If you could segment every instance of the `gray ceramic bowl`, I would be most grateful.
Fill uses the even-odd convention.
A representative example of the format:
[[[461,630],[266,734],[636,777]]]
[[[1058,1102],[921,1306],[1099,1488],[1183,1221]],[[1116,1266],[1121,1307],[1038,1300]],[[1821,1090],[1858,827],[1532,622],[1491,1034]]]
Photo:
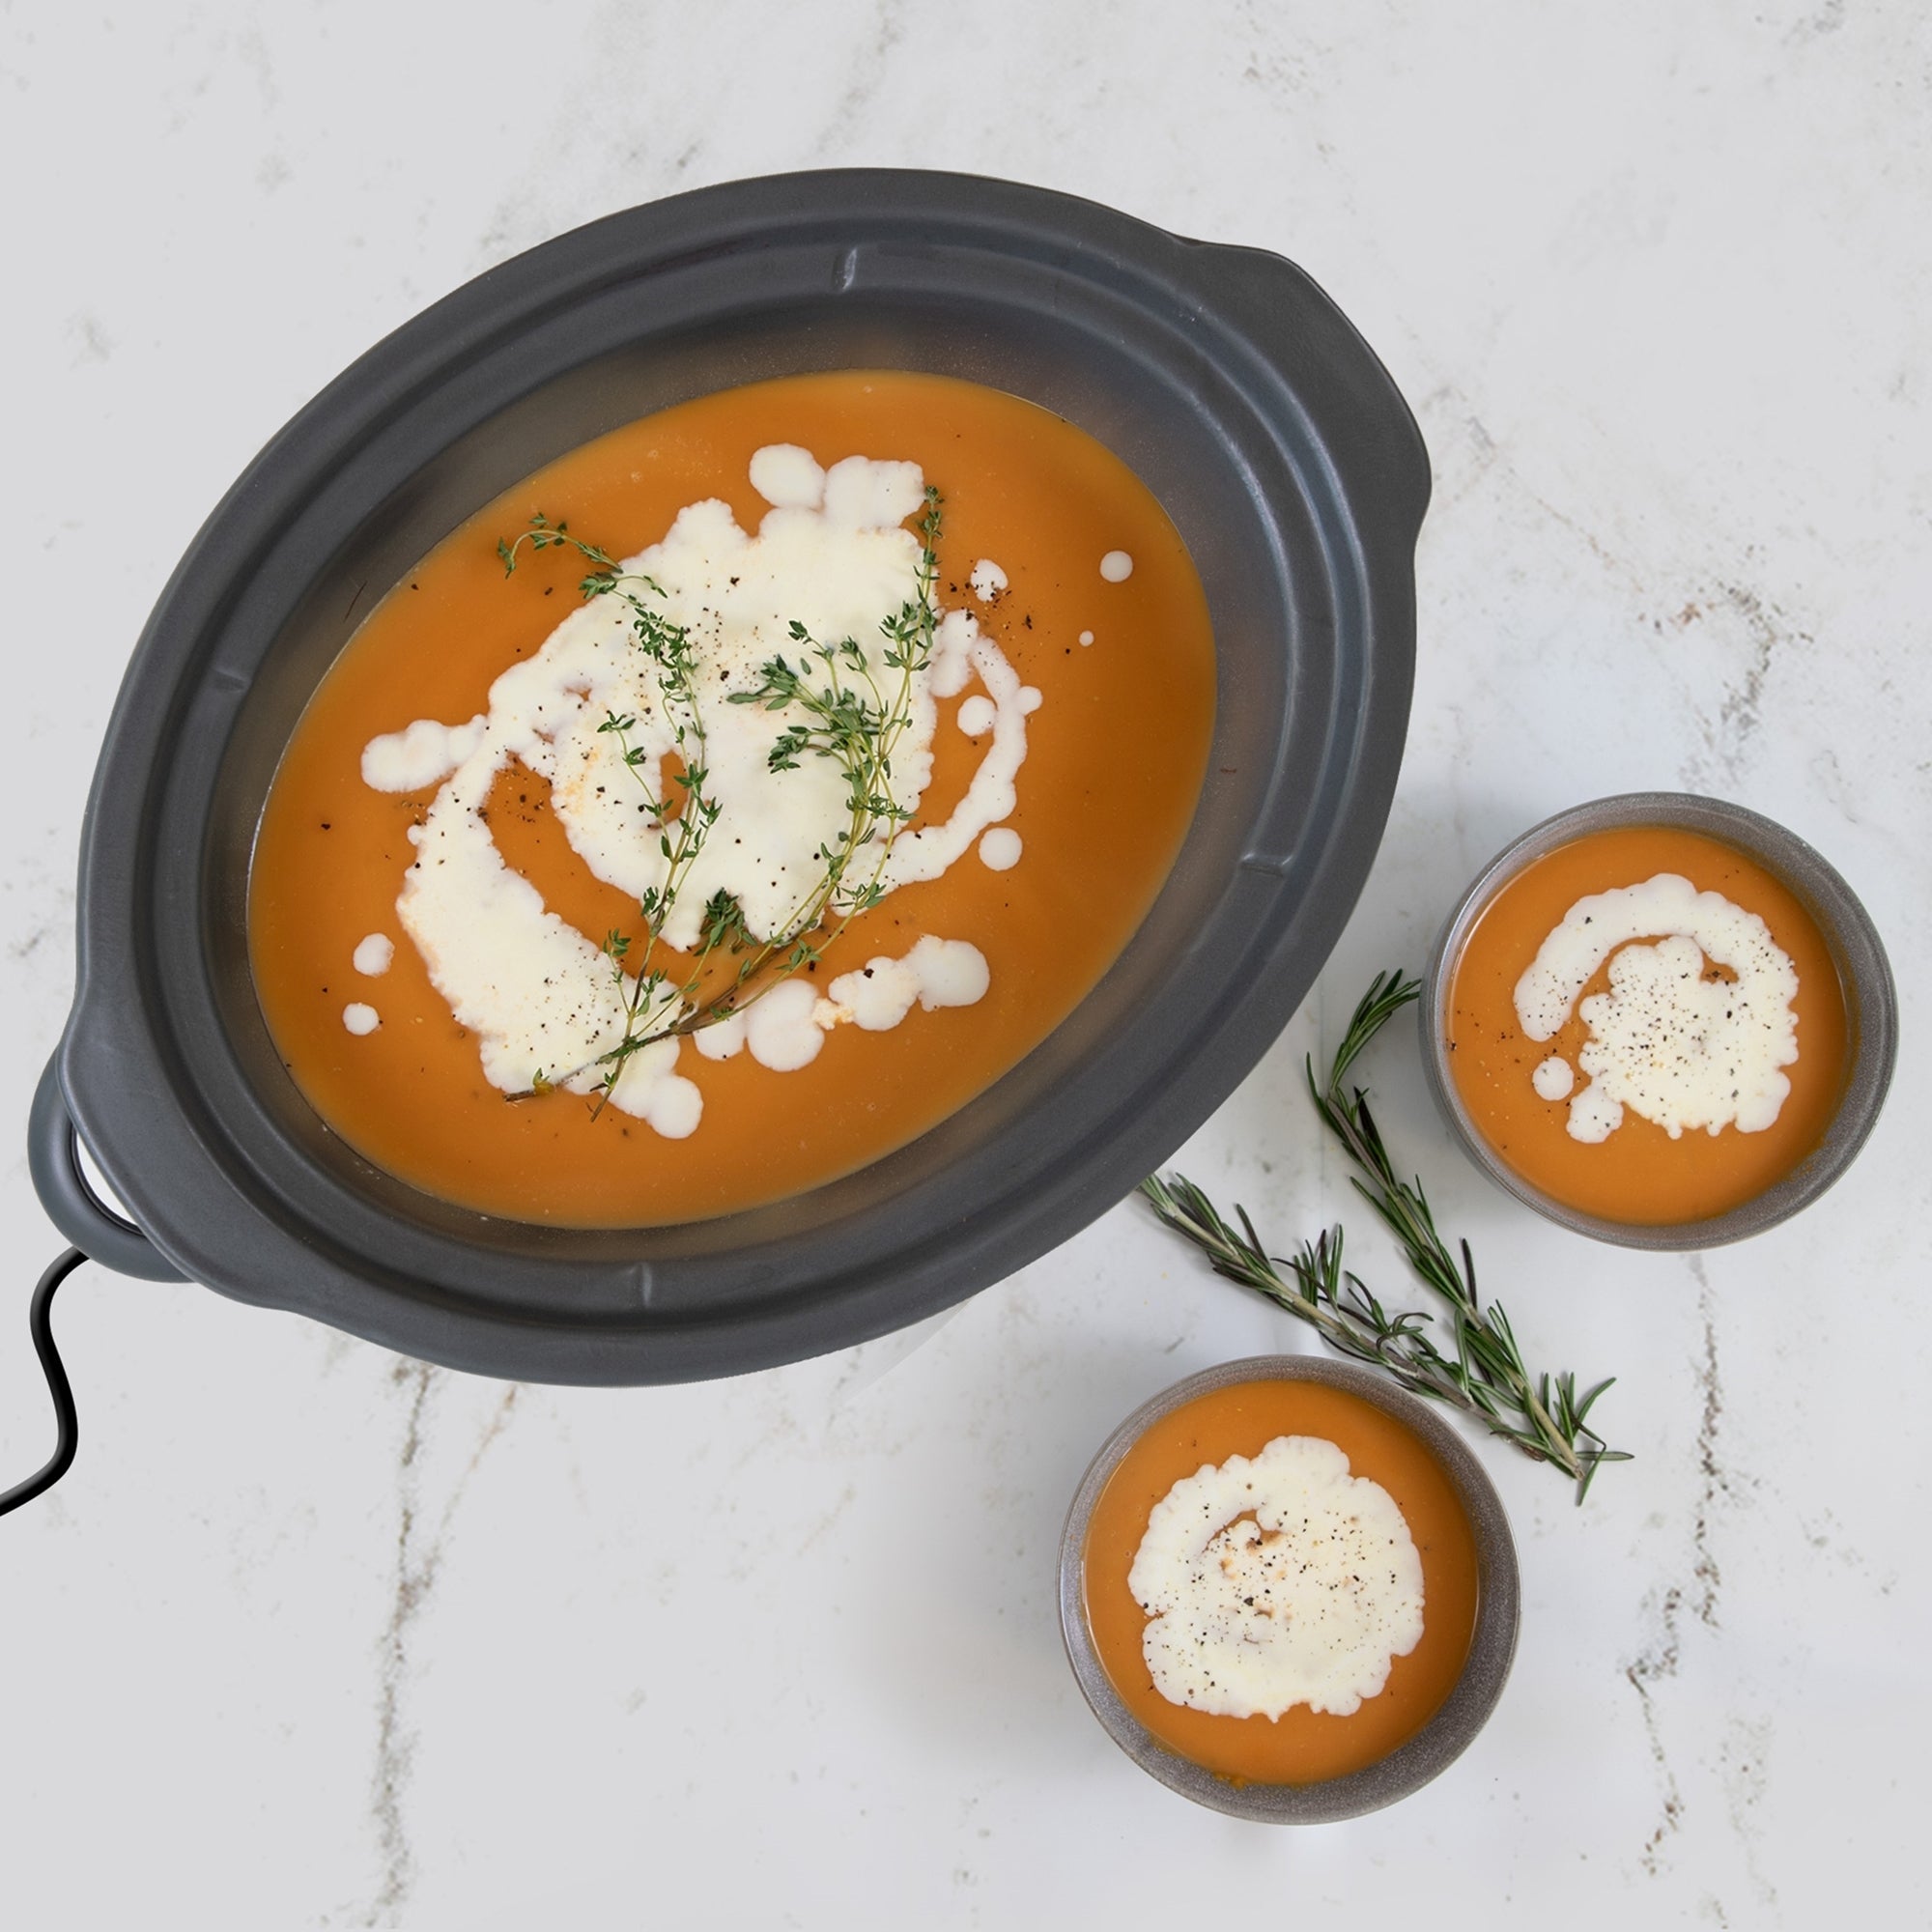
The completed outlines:
[[[1168,1787],[1216,1811],[1265,1824],[1324,1824],[1364,1815],[1412,1794],[1447,1768],[1470,1744],[1493,1711],[1509,1674],[1520,1626],[1520,1577],[1513,1539],[1497,1493],[1468,1445],[1438,1412],[1368,1369],[1323,1357],[1271,1354],[1234,1361],[1190,1377],[1143,1405],[1115,1431],[1087,1470],[1073,1500],[1062,1540],[1059,1577],[1060,1619],[1068,1659],[1081,1690],[1104,1729],[1137,1765]],[[1346,1776],[1304,1785],[1235,1783],[1177,1753],[1152,1736],[1128,1710],[1107,1676],[1092,1641],[1084,1602],[1084,1560],[1089,1525],[1098,1496],[1129,1449],[1156,1421],[1199,1396],[1237,1383],[1272,1379],[1308,1381],[1347,1390],[1397,1419],[1423,1442],[1446,1472],[1473,1530],[1478,1557],[1479,1591],[1476,1626],[1462,1676],[1435,1717],[1389,1756]]]
[[[1437,1105],[1469,1157],[1508,1192],[1567,1229],[1608,1242],[1647,1250],[1687,1251],[1728,1243],[1767,1230],[1807,1206],[1834,1182],[1857,1155],[1878,1119],[1890,1080],[1897,1041],[1896,993],[1887,956],[1871,919],[1844,880],[1813,848],[1775,822],[1736,805],[1692,794],[1653,792],[1617,795],[1574,808],[1540,823],[1501,852],[1483,869],[1447,920],[1429,959],[1419,1009],[1424,1067]],[[1690,1222],[1651,1226],[1612,1221],[1569,1208],[1531,1185],[1499,1158],[1470,1118],[1449,1071],[1446,1046],[1454,966],[1475,923],[1499,892],[1535,861],[1560,846],[1596,832],[1630,826],[1675,827],[1696,832],[1739,849],[1780,879],[1809,913],[1838,970],[1846,1009],[1851,1056],[1844,1090],[1825,1138],[1788,1176],[1761,1194],[1724,1214]]]

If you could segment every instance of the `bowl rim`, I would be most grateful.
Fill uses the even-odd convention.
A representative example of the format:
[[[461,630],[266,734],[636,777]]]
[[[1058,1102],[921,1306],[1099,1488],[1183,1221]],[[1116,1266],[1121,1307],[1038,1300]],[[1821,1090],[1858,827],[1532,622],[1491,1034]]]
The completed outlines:
[[[1114,1430],[1090,1463],[1070,1503],[1060,1545],[1058,1593],[1063,1644],[1078,1687],[1100,1725],[1126,1755],[1156,1780],[1209,1809],[1255,1822],[1293,1825],[1330,1824],[1365,1815],[1410,1796],[1448,1768],[1473,1742],[1499,1701],[1514,1660],[1520,1618],[1520,1576],[1515,1543],[1499,1494],[1470,1445],[1442,1414],[1379,1374],[1361,1366],[1315,1354],[1267,1354],[1228,1361],[1188,1377],[1146,1401]],[[1125,1454],[1156,1422],[1198,1397],[1243,1381],[1307,1381],[1340,1389],[1363,1399],[1410,1430],[1444,1469],[1469,1520],[1478,1557],[1478,1607],[1469,1651],[1454,1689],[1430,1720],[1387,1756],[1341,1777],[1301,1785],[1233,1782],[1159,1742],[1128,1710],[1098,1659],[1085,1612],[1085,1548],[1094,1507]]]
[[[1896,984],[1875,923],[1848,883],[1813,847],[1777,822],[1735,803],[1697,793],[1644,791],[1610,795],[1560,810],[1520,834],[1481,868],[1440,927],[1426,966],[1417,1012],[1425,1076],[1438,1110],[1468,1157],[1506,1192],[1562,1227],[1606,1243],[1655,1252],[1690,1252],[1735,1242],[1771,1229],[1809,1206],[1844,1174],[1876,1125],[1893,1072],[1898,1032]],[[1826,1135],[1787,1175],[1761,1193],[1720,1214],[1679,1223],[1624,1223],[1576,1208],[1536,1187],[1504,1162],[1470,1118],[1449,1067],[1446,1042],[1455,966],[1476,922],[1504,888],[1548,853],[1598,831],[1648,825],[1690,830],[1735,847],[1769,870],[1795,895],[1814,923],[1839,973],[1852,1046],[1843,1090]]]

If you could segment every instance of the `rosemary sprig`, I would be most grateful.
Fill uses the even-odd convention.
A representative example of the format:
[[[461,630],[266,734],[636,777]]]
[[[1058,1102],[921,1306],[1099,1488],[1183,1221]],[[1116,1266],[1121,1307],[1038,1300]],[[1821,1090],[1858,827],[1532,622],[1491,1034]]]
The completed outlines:
[[[640,898],[646,942],[634,978],[625,968],[631,941],[615,929],[603,942],[626,1014],[623,1038],[590,1064],[606,1067],[595,1109],[601,1112],[631,1055],[664,1038],[683,1037],[734,1015],[788,977],[818,960],[831,930],[884,897],[883,868],[895,834],[913,815],[893,791],[893,754],[913,718],[916,675],[929,666],[936,641],[938,557],[944,512],[939,492],[928,485],[918,528],[922,542],[913,596],[881,621],[883,669],[896,674],[883,690],[870,654],[853,638],[828,645],[793,620],[788,635],[802,649],[795,665],[780,653],[762,665],[757,687],[726,695],[726,702],[798,713],[777,735],[767,757],[771,771],[795,770],[806,755],[837,759],[846,781],[846,821],[815,854],[823,870],[766,940],[753,939],[736,898],[721,891],[704,907],[696,951],[679,979],[657,963],[662,935],[721,807],[706,789],[705,732],[689,633],[643,601],[663,588],[538,512],[526,531],[496,548],[508,575],[523,549],[573,548],[596,567],[580,584],[585,598],[616,593],[630,606],[636,644],[649,659],[682,770],[671,777],[683,799],[658,798],[642,771],[648,753],[629,740],[637,718],[609,712],[599,729],[615,735],[621,759],[641,786],[667,867],[665,881]],[[549,1092],[574,1073],[539,1075],[530,1093]],[[737,962],[719,984],[713,967],[721,952]]]
[[[1279,1263],[1268,1256],[1245,1209],[1236,1205],[1237,1228],[1226,1221],[1200,1188],[1179,1175],[1145,1179],[1140,1188],[1162,1222],[1199,1246],[1216,1271],[1261,1293],[1312,1325],[1337,1351],[1381,1367],[1406,1389],[1466,1411],[1533,1459],[1549,1462],[1572,1480],[1580,1505],[1601,1463],[1629,1460],[1587,1425],[1588,1413],[1614,1378],[1599,1382],[1578,1399],[1573,1374],[1531,1376],[1501,1305],[1481,1305],[1469,1243],[1461,1241],[1461,1268],[1437,1232],[1419,1179],[1402,1180],[1393,1167],[1362,1090],[1345,1084],[1352,1064],[1393,1014],[1417,997],[1420,981],[1379,974],[1354,1011],[1323,1084],[1318,1085],[1312,1059],[1305,1067],[1311,1098],[1321,1120],[1362,1172],[1352,1183],[1394,1232],[1418,1276],[1444,1301],[1456,1352],[1445,1355],[1425,1331],[1433,1317],[1420,1311],[1387,1312],[1355,1274],[1343,1268],[1343,1233],[1337,1225]]]

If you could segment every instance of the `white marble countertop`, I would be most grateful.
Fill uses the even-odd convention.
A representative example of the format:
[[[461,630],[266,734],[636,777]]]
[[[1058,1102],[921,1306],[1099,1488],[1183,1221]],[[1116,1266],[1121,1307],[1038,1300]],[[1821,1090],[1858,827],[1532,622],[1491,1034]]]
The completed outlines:
[[[1079,191],[1187,234],[1279,249],[1326,286],[1386,360],[1423,424],[1437,478],[1419,555],[1420,670],[1407,759],[1380,863],[1304,1013],[1182,1159],[1287,1244],[1350,1206],[1295,1082],[1377,966],[1419,960],[1460,883],[1517,830],[1577,799],[1636,787],[1704,788],[1772,813],[1823,849],[1865,898],[1902,973],[1904,1049],[1888,1118],[1849,1179],[1794,1224],[1697,1262],[1599,1249],[1539,1222],[1467,1168],[1428,1111],[1406,1029],[1369,1066],[1400,1159],[1419,1167],[1537,1359],[1622,1378],[1598,1413],[1636,1463],[1607,1471],[1580,1512],[1549,1472],[1485,1445],[1520,1539],[1525,1605],[1516,1672],[1493,1722],[1449,1774],[1400,1808],[1347,1826],[1289,1833],[1201,1813],[1135,1771],[1086,1713],[1060,1654],[1052,1577],[1062,1512],[1089,1454],[1136,1401],[1194,1368],[1307,1340],[1125,1207],[929,1332],[724,1384],[614,1393],[506,1387],[418,1366],[294,1318],[83,1269],[56,1307],[83,1423],[80,1461],[55,1493],[0,1525],[0,1899],[18,1927],[1041,1926],[1253,1914],[1355,1925],[1920,1924],[1928,1497],[1924,1006],[1913,967],[1932,940],[1926,630],[1932,606],[1932,46],[1922,8],[1781,0],[1751,8],[1480,6],[838,5],[167,5],[6,11],[0,146],[10,185],[4,475],[14,785],[0,833],[0,995],[10,1015],[15,1135],[0,1174],[14,1280],[0,1320],[0,1483],[39,1462],[51,1427],[23,1325],[31,1277],[61,1244],[30,1192],[17,1128],[71,996],[73,855],[98,741],[139,622],[202,517],[267,436],[362,348],[467,276],[592,215],[705,182],[827,162],[952,166]],[[1356,1259],[1393,1288],[1396,1259],[1361,1225]]]

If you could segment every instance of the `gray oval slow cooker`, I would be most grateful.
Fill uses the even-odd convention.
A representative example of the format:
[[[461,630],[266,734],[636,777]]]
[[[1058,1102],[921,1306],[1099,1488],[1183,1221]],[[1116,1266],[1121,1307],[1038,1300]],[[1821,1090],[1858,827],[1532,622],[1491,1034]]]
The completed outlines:
[[[1343,316],[1299,269],[1265,252],[1190,242],[1093,204],[1016,185],[941,174],[850,169],[729,184],[608,217],[521,256],[457,291],[366,354],[278,434],[214,511],[166,586],[130,662],[100,756],[81,847],[75,1006],[34,1109],[31,1164],[46,1208],[79,1247],[125,1271],[194,1279],[241,1300],[293,1309],[412,1355],[499,1377],[620,1385],[733,1374],[857,1342],[939,1310],[1051,1249],[1122,1196],[1208,1116],[1301,1002],[1356,899],[1382,832],[1406,731],[1413,658],[1413,544],[1430,488],[1422,440],[1391,380]],[[1151,486],[1188,544],[1208,593],[1218,651],[1218,716],[1206,788],[1174,873],[1125,953],[1064,1025],[982,1096],[899,1151],[836,1182],[764,1208],[666,1228],[591,1231],[492,1218],[428,1197],[359,1158],[309,1108],[273,1049],[249,980],[244,917],[250,844],[275,764],[308,697],[369,608],[440,538],[522,475],[629,419],[710,391],[780,375],[847,366],[942,371],[1051,408],[1113,448]],[[75,1163],[76,1129],[135,1222],[103,1211]]]

